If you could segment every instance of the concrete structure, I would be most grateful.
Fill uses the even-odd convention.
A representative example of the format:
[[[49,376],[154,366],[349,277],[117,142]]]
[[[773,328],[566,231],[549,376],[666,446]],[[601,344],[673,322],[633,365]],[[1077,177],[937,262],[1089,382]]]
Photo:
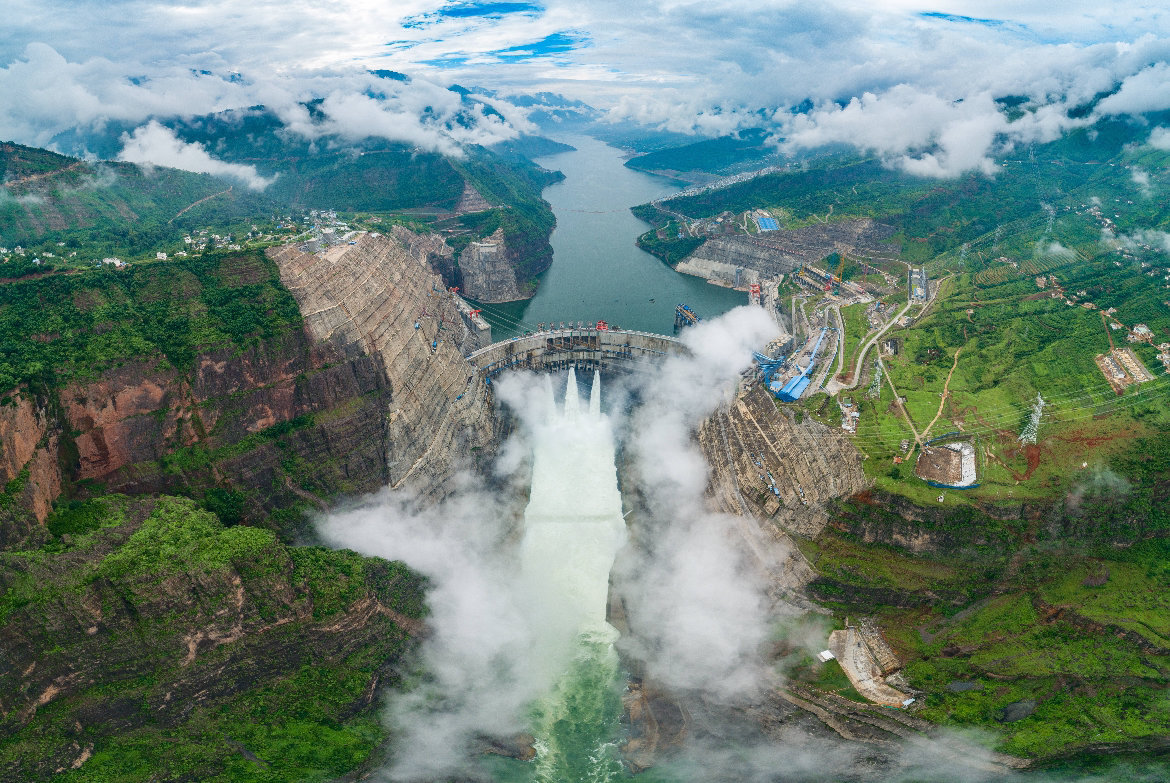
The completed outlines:
[[[864,635],[855,626],[850,626],[843,630],[836,630],[831,633],[829,639],[829,649],[840,663],[851,683],[860,695],[873,702],[883,706],[901,708],[913,701],[908,695],[888,685],[884,678],[883,667],[870,648]]]
[[[978,478],[977,455],[975,445],[967,440],[954,440],[947,442],[941,442],[958,434],[949,433],[924,443],[916,464],[916,474],[930,485],[937,488],[968,489],[978,487]]]
[[[920,267],[916,269],[912,268],[909,271],[910,302],[926,302],[930,297],[930,290],[928,278],[924,268]]]
[[[559,370],[574,367],[581,371],[600,370],[604,372],[648,369],[670,355],[686,355],[689,351],[682,342],[674,338],[651,333],[588,327],[577,329],[566,328],[544,331],[492,344],[470,354],[467,358],[482,375],[490,378],[503,370],[524,369],[535,371]]]

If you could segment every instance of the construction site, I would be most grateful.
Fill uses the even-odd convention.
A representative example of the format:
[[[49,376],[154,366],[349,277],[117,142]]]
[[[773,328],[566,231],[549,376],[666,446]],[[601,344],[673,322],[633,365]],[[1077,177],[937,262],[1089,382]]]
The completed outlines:
[[[1116,394],[1122,394],[1128,386],[1144,383],[1154,380],[1153,376],[1134,352],[1132,348],[1127,347],[1121,348],[1115,347],[1106,354],[1100,354],[1095,357],[1095,362]]]
[[[846,627],[842,630],[834,630],[829,637],[829,656],[821,655],[822,660],[836,659],[857,692],[867,699],[882,706],[898,708],[908,707],[916,699],[889,684],[888,678],[894,678],[901,668],[901,662],[872,622],[863,622],[859,625],[850,625],[846,619]]]
[[[958,438],[958,433],[949,433],[924,444],[917,460],[915,470],[917,476],[932,486],[940,488],[969,489],[978,485],[978,465],[976,445],[969,440]]]

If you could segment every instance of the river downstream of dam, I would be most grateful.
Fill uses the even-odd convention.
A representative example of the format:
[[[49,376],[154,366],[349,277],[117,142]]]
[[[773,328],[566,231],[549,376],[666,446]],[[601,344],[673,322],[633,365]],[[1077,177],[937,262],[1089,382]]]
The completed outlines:
[[[573,780],[604,782],[619,777],[623,769],[617,746],[621,704],[618,692],[618,657],[613,646],[619,634],[606,620],[610,572],[626,535],[615,463],[615,439],[608,417],[601,413],[601,378],[595,372],[587,409],[580,406],[575,371],[569,370],[562,406],[555,405],[550,376],[545,376],[548,418],[534,429],[533,468],[530,499],[524,515],[524,534],[520,552],[520,573],[525,592],[534,598],[533,621],[537,631],[532,659],[535,665],[555,667],[543,677],[556,685],[534,707],[535,779],[539,783],[562,783]]]
[[[678,190],[672,182],[624,167],[624,152],[590,137],[573,135],[557,139],[577,149],[537,160],[542,166],[563,172],[565,179],[546,188],[542,195],[550,204],[558,221],[551,238],[554,254],[551,268],[540,277],[538,292],[532,300],[481,306],[497,340],[535,329],[538,323],[605,320],[620,327],[669,335],[673,329],[675,305],[686,302],[703,317],[714,317],[748,301],[745,293],[712,285],[702,279],[678,273],[657,258],[639,249],[634,242],[650,227],[633,216],[628,209]]]

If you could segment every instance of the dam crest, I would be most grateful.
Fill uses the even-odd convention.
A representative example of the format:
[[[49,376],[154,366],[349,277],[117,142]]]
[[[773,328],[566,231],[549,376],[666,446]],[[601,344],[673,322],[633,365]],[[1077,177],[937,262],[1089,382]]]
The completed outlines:
[[[689,349],[678,338],[646,332],[589,327],[540,331],[494,343],[474,351],[466,358],[487,380],[506,370],[522,369],[537,372],[547,372],[575,368],[579,371],[624,372],[648,370],[670,356],[689,354]]]

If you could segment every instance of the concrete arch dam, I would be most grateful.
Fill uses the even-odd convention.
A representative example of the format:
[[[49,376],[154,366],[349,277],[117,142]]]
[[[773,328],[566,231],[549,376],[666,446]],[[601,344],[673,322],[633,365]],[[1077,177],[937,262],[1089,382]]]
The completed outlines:
[[[582,328],[543,331],[492,344],[471,353],[467,358],[488,380],[502,371],[517,369],[536,371],[553,371],[575,367],[580,371],[623,372],[645,370],[659,363],[668,356],[689,354],[689,350],[679,339],[657,334],[635,331]]]

